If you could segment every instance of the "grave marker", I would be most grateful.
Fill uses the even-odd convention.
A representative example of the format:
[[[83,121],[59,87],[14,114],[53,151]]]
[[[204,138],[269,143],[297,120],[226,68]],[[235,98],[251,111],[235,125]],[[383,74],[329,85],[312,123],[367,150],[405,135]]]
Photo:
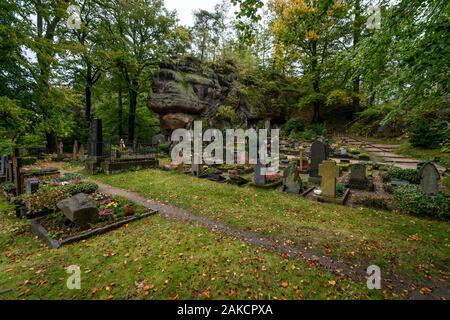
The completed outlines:
[[[314,183],[319,183],[321,182],[321,178],[319,174],[319,166],[322,162],[328,158],[328,148],[326,144],[319,140],[317,140],[312,144],[311,149],[311,164],[309,170],[309,180]]]
[[[283,175],[283,191],[294,194],[300,194],[302,190],[302,181],[299,175],[299,171],[296,162],[293,162],[284,170]]]
[[[266,166],[259,163],[254,166],[254,183],[258,185],[263,185],[267,183],[266,175],[262,174],[262,170],[266,168]]]
[[[429,163],[424,164],[421,168],[419,172],[420,178],[420,182],[421,190],[426,194],[430,196],[436,196],[439,191],[439,184],[440,176],[439,172],[435,166],[435,165],[429,162]]]
[[[323,198],[336,198],[336,180],[339,176],[339,167],[337,166],[335,161],[331,160],[325,160],[319,166],[319,174],[322,178],[321,184],[322,194]]]

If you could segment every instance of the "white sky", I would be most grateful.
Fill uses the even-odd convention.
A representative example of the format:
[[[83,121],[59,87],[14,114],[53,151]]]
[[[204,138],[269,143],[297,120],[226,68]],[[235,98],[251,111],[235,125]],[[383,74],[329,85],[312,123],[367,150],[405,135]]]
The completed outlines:
[[[193,26],[193,10],[203,9],[209,11],[213,11],[215,5],[221,3],[221,0],[164,0],[166,8],[172,11],[175,10],[178,12],[178,16],[180,20],[180,24],[187,26]]]

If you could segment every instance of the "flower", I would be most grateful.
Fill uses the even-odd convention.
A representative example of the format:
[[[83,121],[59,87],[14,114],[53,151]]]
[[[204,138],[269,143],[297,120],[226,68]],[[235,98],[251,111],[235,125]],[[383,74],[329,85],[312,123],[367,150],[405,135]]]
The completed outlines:
[[[98,214],[101,216],[106,216],[111,215],[113,214],[113,210],[111,209],[103,209],[101,210],[100,210]]]

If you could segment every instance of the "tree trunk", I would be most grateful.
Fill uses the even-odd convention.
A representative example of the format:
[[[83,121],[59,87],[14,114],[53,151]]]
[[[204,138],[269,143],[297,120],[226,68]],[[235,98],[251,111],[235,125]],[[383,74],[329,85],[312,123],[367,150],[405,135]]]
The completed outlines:
[[[123,137],[123,123],[122,125],[123,117],[123,109],[122,92],[122,88],[123,87],[119,86],[118,95],[118,131],[119,139],[122,139]]]
[[[87,81],[85,89],[85,112],[86,120],[89,122],[91,119],[92,98],[92,94],[91,90],[92,84],[91,82],[92,78],[92,68],[88,63],[87,70],[87,74],[86,79]]]
[[[130,143],[134,141],[135,137],[135,120],[137,104],[137,98],[138,94],[136,90],[132,88],[129,91],[129,107],[128,136],[128,140]]]
[[[361,11],[360,0],[356,0],[355,3],[354,24],[353,29],[353,47],[355,51],[360,40],[361,32]],[[355,71],[355,78],[353,82],[353,91],[354,95],[353,100],[353,106],[354,112],[360,112],[360,100],[359,96],[360,90],[360,76],[357,69]]]
[[[312,56],[313,54],[312,60],[311,67],[313,74],[313,87],[314,93],[318,95],[320,92],[320,77],[318,67],[317,43],[317,41],[314,41],[316,40],[312,41]],[[322,122],[322,119],[320,114],[321,102],[321,101],[317,99],[317,95],[316,97],[313,104],[314,109],[313,120],[312,118],[312,123],[318,123]]]

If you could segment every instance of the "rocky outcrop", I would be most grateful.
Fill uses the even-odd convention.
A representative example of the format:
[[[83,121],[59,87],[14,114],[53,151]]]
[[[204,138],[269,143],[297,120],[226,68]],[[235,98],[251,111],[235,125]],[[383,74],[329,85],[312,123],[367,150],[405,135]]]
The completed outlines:
[[[233,101],[233,108],[244,124],[257,120],[257,116],[252,107],[244,101],[236,89],[237,75],[235,67],[230,63],[208,67],[201,65],[199,61],[191,57],[161,65],[159,70],[155,73],[152,91],[148,103],[148,107],[160,116],[161,130],[164,135],[169,136],[174,129],[181,128],[190,128],[194,119],[200,117],[207,120],[211,126],[215,125],[215,117],[220,106],[225,104],[230,105],[230,101]]]

